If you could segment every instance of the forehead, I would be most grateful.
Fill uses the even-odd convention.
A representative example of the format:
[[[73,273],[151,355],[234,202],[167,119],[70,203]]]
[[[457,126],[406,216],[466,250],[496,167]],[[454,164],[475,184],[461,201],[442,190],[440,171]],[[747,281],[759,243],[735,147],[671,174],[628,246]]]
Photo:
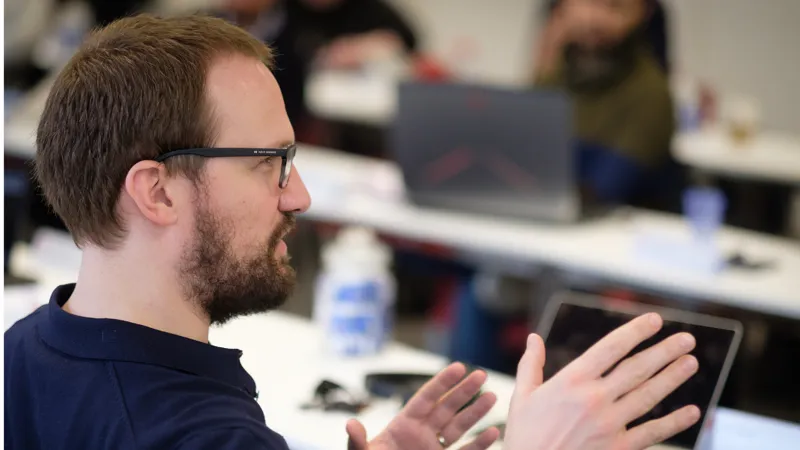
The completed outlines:
[[[294,140],[293,131],[287,115],[279,86],[269,69],[258,59],[240,55],[229,55],[216,59],[210,66],[207,77],[207,94],[214,116],[217,134],[216,147],[270,147]]]

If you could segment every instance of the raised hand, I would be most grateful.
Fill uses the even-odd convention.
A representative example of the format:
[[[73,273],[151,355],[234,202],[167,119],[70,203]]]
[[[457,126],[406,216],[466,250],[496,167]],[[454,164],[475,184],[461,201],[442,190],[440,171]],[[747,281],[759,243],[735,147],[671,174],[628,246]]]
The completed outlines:
[[[695,339],[687,333],[679,333],[623,361],[607,375],[603,375],[642,342],[656,333],[662,327],[662,319],[656,314],[646,314],[613,331],[550,379],[543,384],[543,368],[545,360],[544,342],[536,335],[529,336],[527,349],[519,363],[515,390],[510,407],[505,436],[505,449],[510,450],[632,450],[644,449],[664,440],[692,426],[701,417],[697,406],[686,406],[664,417],[627,429],[628,424],[646,413],[695,373],[698,367],[697,359],[687,353],[694,349]]]
[[[496,396],[491,393],[484,393],[472,404],[463,410],[458,411],[477,394],[487,377],[486,372],[476,371],[465,378],[466,368],[461,363],[453,363],[424,385],[380,434],[368,442],[366,432],[362,424],[355,419],[347,423],[347,430],[349,437],[348,450],[442,450],[458,440],[484,416],[488,413],[496,401]],[[481,432],[472,442],[462,447],[462,450],[482,450],[488,448],[499,436],[499,431],[494,427]]]

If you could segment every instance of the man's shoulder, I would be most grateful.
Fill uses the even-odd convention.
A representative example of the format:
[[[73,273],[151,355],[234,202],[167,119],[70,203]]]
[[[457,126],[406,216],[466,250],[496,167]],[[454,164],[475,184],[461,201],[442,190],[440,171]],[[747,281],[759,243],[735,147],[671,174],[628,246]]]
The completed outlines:
[[[180,449],[205,450],[288,450],[288,446],[283,437],[265,427],[261,430],[255,430],[250,427],[244,426],[240,427],[212,427],[204,429],[198,429],[187,435],[182,439],[176,448]]]
[[[210,394],[203,401],[197,396],[183,397],[183,401],[164,398],[165,408],[152,405],[150,410],[144,409],[134,413],[131,419],[134,429],[148,429],[147,433],[139,433],[139,442],[146,447],[203,450],[243,450],[247,449],[282,450],[289,448],[282,436],[268,427],[261,416],[249,411],[253,405],[260,411],[260,407],[253,401],[251,404],[228,397]]]
[[[242,389],[214,379],[161,366],[127,362],[115,361],[113,363],[121,391],[134,429],[147,429],[148,433],[140,438],[144,444],[155,447],[239,449],[237,448],[285,449],[285,441],[266,426],[261,407],[254,398]],[[228,438],[232,444],[220,445],[215,444],[228,442]],[[259,445],[244,445],[253,442]]]

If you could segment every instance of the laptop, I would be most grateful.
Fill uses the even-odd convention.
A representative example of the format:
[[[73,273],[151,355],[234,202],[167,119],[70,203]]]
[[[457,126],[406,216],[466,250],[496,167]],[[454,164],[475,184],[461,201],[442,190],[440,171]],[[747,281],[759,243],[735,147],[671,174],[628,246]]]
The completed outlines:
[[[397,114],[390,135],[389,148],[402,171],[410,200],[418,205],[491,215],[558,223],[571,222],[581,219],[582,211],[575,171],[572,104],[567,95],[558,91],[535,90],[518,90],[463,84],[406,82],[400,85]]]
[[[711,413],[716,407],[735,357],[742,335],[742,326],[740,322],[701,314],[618,301],[611,302],[603,297],[567,292],[555,296],[548,304],[539,326],[539,333],[546,342],[547,354],[544,373],[546,381],[608,333],[637,316],[647,312],[658,311],[664,320],[664,326],[660,332],[633,350],[632,355],[678,332],[685,331],[695,335],[697,345],[692,353],[699,361],[699,371],[646,415],[628,425],[632,427],[652,419],[664,416],[688,404],[697,405],[701,411],[701,417],[697,424],[654,448],[665,449],[699,450],[707,447],[705,440],[710,438]]]

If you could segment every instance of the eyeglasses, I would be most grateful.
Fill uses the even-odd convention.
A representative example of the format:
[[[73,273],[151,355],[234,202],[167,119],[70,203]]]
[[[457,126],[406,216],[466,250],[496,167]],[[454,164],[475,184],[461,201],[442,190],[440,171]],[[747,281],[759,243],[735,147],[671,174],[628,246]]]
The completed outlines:
[[[279,182],[279,187],[282,189],[286,187],[292,170],[293,160],[296,153],[296,145],[292,144],[284,148],[198,148],[174,150],[163,154],[154,159],[157,162],[162,162],[171,157],[183,155],[192,155],[211,158],[216,157],[263,157],[274,156],[282,158],[282,163]]]

